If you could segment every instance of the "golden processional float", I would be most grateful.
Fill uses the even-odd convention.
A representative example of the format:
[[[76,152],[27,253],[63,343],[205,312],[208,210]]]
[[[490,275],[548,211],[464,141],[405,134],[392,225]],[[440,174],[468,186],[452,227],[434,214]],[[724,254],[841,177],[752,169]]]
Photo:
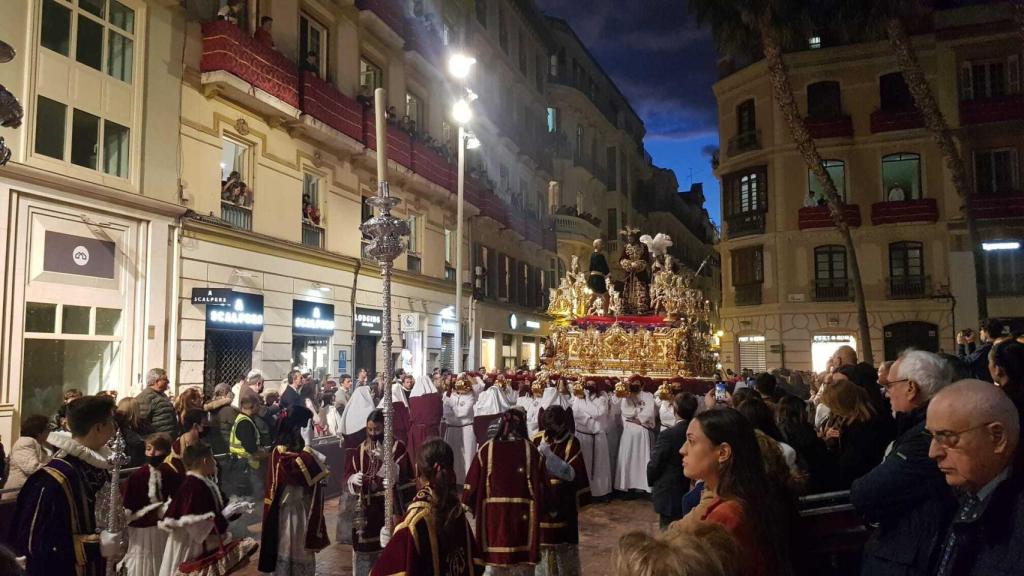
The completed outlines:
[[[619,262],[626,278],[616,283],[609,275],[604,278],[605,294],[596,294],[593,255],[589,272],[582,271],[577,257],[573,257],[568,271],[558,286],[550,290],[548,313],[555,320],[543,361],[548,372],[572,379],[602,381],[621,395],[625,394],[625,382],[640,378],[649,390],[664,398],[670,396],[672,389],[702,393],[713,387],[716,359],[710,303],[695,285],[696,273],[680,268],[667,252],[672,240],[664,234],[637,236],[639,230],[627,229],[620,233],[627,237]],[[600,242],[595,242],[595,254],[599,254]]]

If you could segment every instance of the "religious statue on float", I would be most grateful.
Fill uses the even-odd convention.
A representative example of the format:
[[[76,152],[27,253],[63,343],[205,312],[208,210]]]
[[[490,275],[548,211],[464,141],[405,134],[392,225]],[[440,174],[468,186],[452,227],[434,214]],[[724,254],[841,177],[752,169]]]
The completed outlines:
[[[597,313],[603,316],[608,314],[610,298],[607,282],[610,268],[603,252],[604,242],[600,238],[593,241],[593,251],[590,256],[589,269],[589,275],[587,279],[587,285],[590,291],[590,295],[587,305],[588,313]],[[595,310],[594,305],[598,299],[602,306]]]
[[[649,292],[650,279],[649,275],[650,255],[648,248],[639,239],[639,228],[626,227],[619,233],[627,239],[620,256],[619,263],[625,274],[622,292],[623,312],[628,315],[642,315],[648,312],[650,307]]]

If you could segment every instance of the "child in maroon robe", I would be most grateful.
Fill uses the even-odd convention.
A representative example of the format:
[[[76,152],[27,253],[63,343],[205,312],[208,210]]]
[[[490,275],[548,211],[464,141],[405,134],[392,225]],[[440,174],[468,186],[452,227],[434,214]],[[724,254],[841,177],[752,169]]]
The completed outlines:
[[[158,576],[168,533],[158,528],[157,523],[162,517],[171,497],[177,490],[183,479],[170,465],[163,461],[171,450],[171,437],[165,433],[155,433],[145,439],[145,453],[149,463],[138,468],[122,486],[123,505],[126,510],[128,523],[127,532],[128,550],[120,566],[126,573],[135,576]]]
[[[423,444],[418,455],[417,468],[420,488],[409,507],[405,516],[373,567],[370,576],[392,576],[402,574],[408,576],[480,576],[484,571],[484,564],[468,521],[464,514],[457,495],[459,488],[455,482],[454,455],[451,447],[442,440],[432,439]]]

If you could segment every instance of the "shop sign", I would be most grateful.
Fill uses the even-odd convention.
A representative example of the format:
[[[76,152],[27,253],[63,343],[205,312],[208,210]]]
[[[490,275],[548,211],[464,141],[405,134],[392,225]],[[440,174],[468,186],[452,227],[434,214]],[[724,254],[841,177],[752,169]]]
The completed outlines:
[[[441,324],[441,333],[454,334],[456,330],[456,323],[454,320],[450,320],[442,319]]]
[[[115,242],[51,231],[46,231],[44,241],[44,258],[43,267],[45,271],[108,279],[115,278],[115,262],[116,246]]]
[[[813,342],[818,343],[846,343],[851,342],[853,338],[849,335],[833,334],[827,334],[823,335],[813,335]]]
[[[229,288],[204,288],[198,287],[192,289],[191,303],[195,305],[224,306],[228,306],[234,291]]]
[[[382,313],[380,310],[361,308],[356,308],[355,322],[357,335],[376,335],[378,336],[382,334]]]
[[[293,300],[293,334],[318,335],[332,336],[335,328],[334,305],[300,300]]]
[[[536,321],[532,320],[527,320],[525,323],[526,328],[535,330],[540,329],[540,323]]]
[[[512,330],[516,330],[518,327],[518,318],[515,313],[511,313],[508,318],[508,325]]]
[[[263,330],[264,316],[263,295],[235,292],[234,291],[227,306],[207,306],[206,320],[208,328],[259,331]]]

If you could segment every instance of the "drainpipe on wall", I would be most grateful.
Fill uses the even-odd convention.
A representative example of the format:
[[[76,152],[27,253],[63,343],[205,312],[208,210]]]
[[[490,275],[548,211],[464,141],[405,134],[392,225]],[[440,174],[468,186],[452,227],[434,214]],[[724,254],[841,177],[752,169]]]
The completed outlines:
[[[178,340],[179,326],[181,316],[180,311],[181,306],[180,299],[181,283],[180,279],[181,267],[181,243],[182,217],[178,217],[176,221],[173,235],[173,239],[170,286],[170,300],[168,308],[169,318],[167,336],[166,369],[170,382],[178,383],[177,373],[180,360]]]
[[[348,362],[354,361],[354,350],[356,334],[356,303],[358,280],[361,268],[361,257],[356,261],[350,299],[351,323],[351,341],[349,349]],[[346,367],[347,372],[355,377],[354,371],[347,366]]]

